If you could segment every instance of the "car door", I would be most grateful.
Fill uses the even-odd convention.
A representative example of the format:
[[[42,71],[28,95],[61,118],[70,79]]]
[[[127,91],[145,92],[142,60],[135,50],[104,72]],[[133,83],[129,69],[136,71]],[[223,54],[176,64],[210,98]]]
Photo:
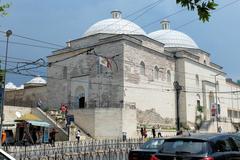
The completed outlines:
[[[234,141],[231,137],[227,136],[222,136],[218,138],[215,142],[215,151],[216,159],[219,160],[233,160],[235,159],[230,159],[234,157],[234,152],[237,152],[238,150],[238,149]]]
[[[228,159],[233,160],[239,160],[240,158],[240,137],[234,136],[230,138],[229,139],[229,143],[231,144],[233,152],[232,153],[231,157]]]

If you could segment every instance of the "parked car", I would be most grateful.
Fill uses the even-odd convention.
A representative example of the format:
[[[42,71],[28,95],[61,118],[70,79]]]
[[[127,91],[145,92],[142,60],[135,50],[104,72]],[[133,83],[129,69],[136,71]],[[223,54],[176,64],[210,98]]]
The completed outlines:
[[[4,150],[0,149],[0,160],[17,160],[14,158],[6,152]]]
[[[160,149],[158,153],[152,155],[151,160],[240,160],[240,139],[239,137],[234,135],[235,134],[223,134],[217,133],[219,134],[198,134],[192,135],[188,137],[177,137],[166,139],[165,140]]]
[[[153,139],[152,139],[148,141],[141,145],[139,149],[133,150],[129,152],[129,160],[149,160],[151,157],[151,155],[157,152],[164,141],[164,139],[162,138],[155,138]]]

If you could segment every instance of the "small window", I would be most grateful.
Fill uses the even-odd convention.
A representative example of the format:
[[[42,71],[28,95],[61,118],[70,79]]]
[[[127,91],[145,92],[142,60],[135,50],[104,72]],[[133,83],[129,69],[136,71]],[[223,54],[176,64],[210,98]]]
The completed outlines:
[[[155,65],[154,72],[154,77],[155,79],[159,79],[159,68],[156,66]]]
[[[203,64],[206,64],[206,60],[202,61],[205,63]]]
[[[100,64],[98,64],[96,68],[97,70],[97,74],[99,74],[103,73],[103,66]]]
[[[197,100],[197,107],[200,107],[200,100]]]
[[[171,82],[171,73],[168,69],[167,74],[167,82]]]
[[[228,110],[228,117],[231,118],[232,118],[232,110]]]
[[[63,69],[63,79],[67,79],[67,66],[64,66]]]
[[[145,63],[142,61],[141,60],[140,67],[140,73],[141,75],[145,75]]]
[[[196,85],[199,86],[199,77],[200,76],[196,75]]]

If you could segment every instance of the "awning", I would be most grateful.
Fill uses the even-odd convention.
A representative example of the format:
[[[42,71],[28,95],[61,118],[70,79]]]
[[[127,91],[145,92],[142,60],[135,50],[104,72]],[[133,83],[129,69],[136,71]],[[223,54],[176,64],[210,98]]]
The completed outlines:
[[[29,123],[35,126],[45,127],[49,127],[51,125],[49,123],[41,121],[26,121]]]
[[[16,119],[15,122],[28,121],[41,121],[41,120],[37,115],[30,113],[26,113],[28,114],[25,114],[19,118]]]

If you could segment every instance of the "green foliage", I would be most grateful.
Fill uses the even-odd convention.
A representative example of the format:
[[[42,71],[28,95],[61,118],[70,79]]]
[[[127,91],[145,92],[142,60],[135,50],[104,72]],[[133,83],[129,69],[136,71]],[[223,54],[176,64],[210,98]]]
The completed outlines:
[[[51,109],[48,107],[47,107],[43,108],[44,113],[45,112],[47,112]]]
[[[197,110],[198,112],[203,113],[203,106],[197,106]]]
[[[210,16],[211,16],[210,12],[213,10],[215,10],[218,5],[214,0],[210,0],[206,1],[202,0],[176,0],[177,4],[179,4],[183,7],[187,7],[188,10],[194,10],[196,9],[198,13],[199,19],[204,22],[209,21]]]
[[[6,16],[8,13],[5,11],[11,6],[9,5],[11,4],[8,3],[0,5],[0,15],[2,16]]]

